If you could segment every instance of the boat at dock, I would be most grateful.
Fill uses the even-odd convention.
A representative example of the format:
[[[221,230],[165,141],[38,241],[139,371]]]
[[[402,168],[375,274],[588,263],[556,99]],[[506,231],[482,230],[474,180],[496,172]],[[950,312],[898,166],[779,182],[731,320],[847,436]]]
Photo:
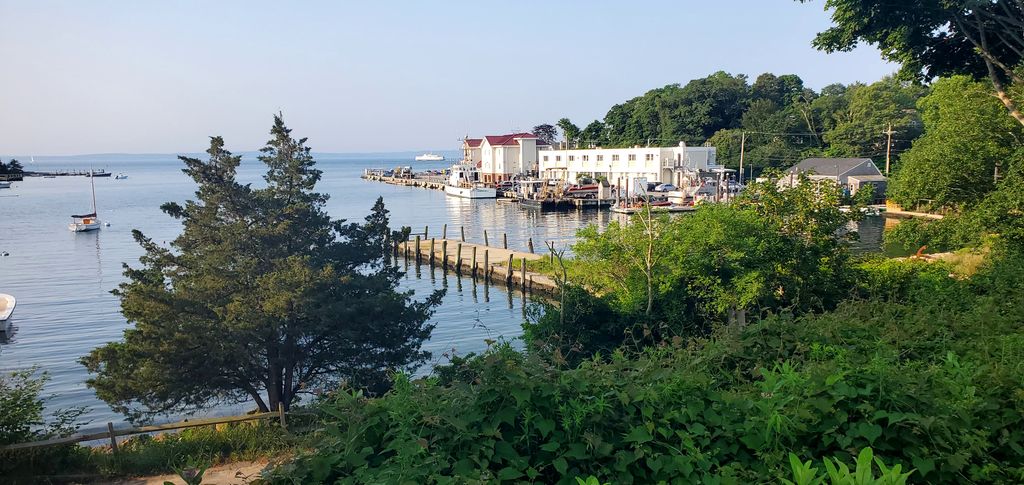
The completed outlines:
[[[101,226],[100,222],[97,216],[96,198],[94,177],[90,177],[90,181],[92,192],[92,212],[88,214],[72,215],[73,221],[68,227],[71,232],[85,232],[99,230]]]
[[[92,171],[86,175],[86,176],[98,178],[107,177],[111,177],[112,173],[111,172],[107,172],[104,170],[99,170],[97,171]]]
[[[12,182],[4,181],[0,181],[0,189],[5,188],[10,188],[12,184],[10,183]]]
[[[445,157],[441,155],[435,154],[429,152],[414,157],[414,161],[444,161]]]
[[[471,164],[461,163],[452,166],[451,171],[446,181],[444,189],[446,194],[457,197],[472,199],[493,199],[497,197],[497,192],[495,187],[490,187],[485,185],[479,181],[479,173],[476,166]]]
[[[7,334],[10,330],[11,324],[10,320],[16,305],[16,300],[14,296],[0,293],[0,333]]]

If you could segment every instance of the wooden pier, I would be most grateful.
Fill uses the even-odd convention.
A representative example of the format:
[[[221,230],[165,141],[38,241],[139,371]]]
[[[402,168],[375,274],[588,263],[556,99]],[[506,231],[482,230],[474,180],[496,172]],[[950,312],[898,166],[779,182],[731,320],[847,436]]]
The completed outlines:
[[[367,180],[382,182],[394,185],[413,187],[418,187],[436,190],[444,190],[444,177],[440,176],[424,176],[400,177],[388,176],[371,173],[366,173],[361,177]]]
[[[446,227],[441,238],[427,238],[417,234],[414,239],[397,245],[398,254],[407,259],[452,271],[460,275],[470,276],[475,279],[480,279],[490,284],[501,285],[526,292],[553,294],[558,290],[557,282],[548,275],[528,270],[527,262],[543,260],[545,256],[531,252],[526,252],[507,249],[507,236],[502,237],[504,247],[493,247],[483,244],[468,243],[462,240],[445,238]],[[425,228],[424,235],[429,232]],[[528,244],[533,245],[531,239]]]

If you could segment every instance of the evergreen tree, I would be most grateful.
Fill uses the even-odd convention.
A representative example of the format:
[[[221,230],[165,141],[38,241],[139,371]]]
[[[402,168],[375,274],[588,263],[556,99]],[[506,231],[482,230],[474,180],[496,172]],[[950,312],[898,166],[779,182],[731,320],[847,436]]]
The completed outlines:
[[[124,339],[93,350],[82,362],[96,376],[87,383],[116,410],[134,418],[164,412],[190,412],[216,403],[252,401],[261,411],[291,406],[299,394],[346,383],[379,392],[385,388],[390,369],[409,370],[430,356],[419,348],[434,327],[426,323],[443,292],[436,292],[422,302],[413,301],[411,292],[396,291],[401,273],[388,262],[392,241],[401,234],[389,232],[387,211],[379,198],[363,224],[332,220],[324,209],[328,196],[313,191],[320,175],[305,139],[295,139],[278,115],[268,141],[259,158],[268,168],[265,187],[256,189],[235,180],[240,158],[225,150],[222,138],[212,137],[207,161],[179,156],[198,187],[195,202],[163,204],[164,212],[182,221],[184,232],[165,249],[135,230],[134,235],[145,251],[139,268],[124,267],[127,280],[114,293],[121,297],[123,313],[134,326],[125,331]]]

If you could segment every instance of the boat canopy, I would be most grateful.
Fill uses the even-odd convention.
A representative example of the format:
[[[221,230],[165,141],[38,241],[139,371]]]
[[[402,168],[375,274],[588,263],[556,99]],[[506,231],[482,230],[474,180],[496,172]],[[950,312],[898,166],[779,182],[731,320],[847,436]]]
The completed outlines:
[[[89,218],[93,218],[97,217],[97,215],[94,211],[94,213],[79,215],[73,215],[70,217],[74,218],[79,219]]]

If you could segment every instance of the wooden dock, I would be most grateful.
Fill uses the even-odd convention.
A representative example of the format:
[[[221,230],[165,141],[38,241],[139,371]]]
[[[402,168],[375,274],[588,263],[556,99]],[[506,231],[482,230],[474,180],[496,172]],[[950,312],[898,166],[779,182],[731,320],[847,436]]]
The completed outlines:
[[[427,176],[397,177],[374,174],[365,174],[361,177],[367,180],[382,182],[394,185],[413,187],[418,187],[436,190],[444,190],[444,177],[440,176]]]
[[[398,254],[408,259],[453,271],[458,274],[481,279],[490,284],[503,285],[511,289],[519,289],[526,292],[553,294],[559,289],[557,283],[551,276],[527,270],[527,262],[543,260],[545,256],[538,254],[465,242],[456,239],[438,238],[425,239],[417,235],[415,239],[398,244]]]

